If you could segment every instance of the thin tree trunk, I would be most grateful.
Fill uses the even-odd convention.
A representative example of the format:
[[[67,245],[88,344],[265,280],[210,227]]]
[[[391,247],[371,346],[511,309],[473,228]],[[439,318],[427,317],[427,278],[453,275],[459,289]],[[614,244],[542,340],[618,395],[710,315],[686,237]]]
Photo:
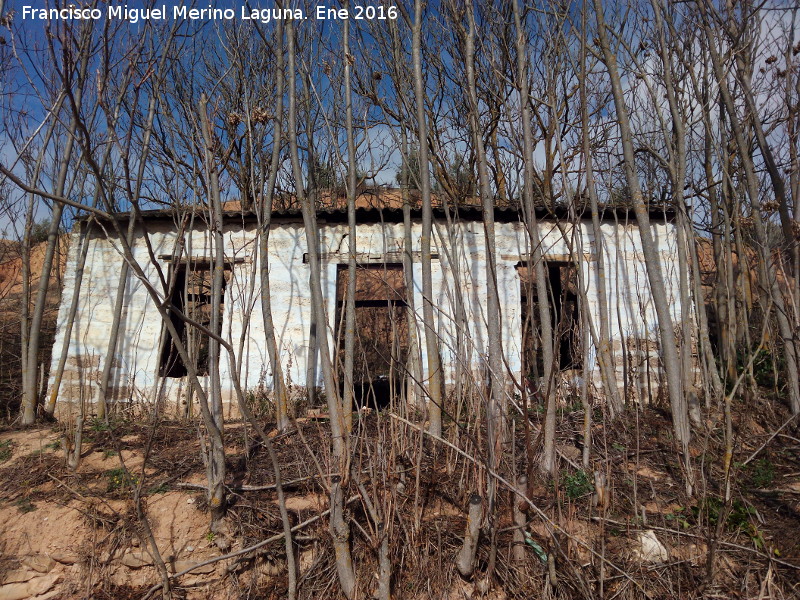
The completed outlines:
[[[111,372],[115,361],[115,357],[118,341],[129,271],[128,265],[123,262],[117,287],[112,321],[104,364],[96,395],[97,417],[103,419],[107,419],[108,390]],[[139,196],[145,173],[145,166],[148,160],[151,134],[159,96],[157,83],[149,100],[147,117],[143,132],[142,146],[137,175],[133,190],[129,190],[131,195],[130,200],[131,207],[138,206]],[[130,218],[127,232],[129,245],[133,245],[136,219]],[[165,62],[162,58],[162,67]]]
[[[745,174],[746,185],[753,213],[753,229],[760,258],[757,269],[760,285],[765,293],[770,294],[776,310],[776,319],[784,348],[789,396],[789,405],[793,414],[800,413],[800,383],[797,357],[792,326],[787,313],[782,291],[777,281],[774,264],[767,245],[766,234],[760,212],[760,205],[757,178],[741,126],[736,116],[735,105],[727,84],[727,79],[723,71],[719,56],[714,45],[714,39],[709,26],[704,5],[700,3],[701,11],[704,18],[703,25],[716,78],[725,110],[728,115]],[[740,264],[744,264],[745,256],[739,255]]]
[[[85,269],[89,245],[89,239],[93,228],[94,218],[90,217],[88,221],[80,225],[80,235],[76,252],[75,278],[73,285],[73,291],[66,320],[62,325],[63,339],[59,360],[54,374],[50,393],[45,406],[45,413],[50,417],[54,416],[57,401],[71,342],[72,331],[79,304],[82,280]]]
[[[343,24],[344,88],[346,111],[346,129],[348,164],[347,169],[347,207],[348,229],[348,281],[345,304],[345,340],[343,405],[345,429],[347,436],[352,432],[352,412],[354,397],[354,359],[356,316],[355,302],[356,286],[356,255],[357,251],[356,234],[356,197],[357,191],[356,154],[354,134],[351,81],[351,59],[349,43],[349,19],[344,19]],[[345,6],[349,9],[349,1]]]
[[[221,531],[221,522],[226,510],[225,501],[225,460],[223,436],[224,430],[220,374],[220,341],[212,336],[209,340],[209,354],[208,358],[209,386],[208,396],[211,419],[221,435],[211,437],[208,465],[209,503],[211,510],[211,529],[215,532]],[[206,169],[211,207],[211,223],[212,245],[214,254],[211,293],[211,316],[210,329],[216,336],[221,330],[221,296],[223,292],[224,272],[224,241],[222,227],[222,210],[218,174],[214,156],[214,135],[207,111],[207,99],[204,93],[200,100],[199,108],[204,147],[204,160]]]
[[[419,175],[422,204],[422,229],[420,240],[422,271],[423,323],[425,334],[427,367],[429,434],[440,438],[442,433],[443,385],[443,375],[437,335],[434,319],[434,304],[432,278],[431,245],[432,229],[432,212],[428,144],[428,128],[425,111],[425,88],[422,69],[422,35],[423,13],[422,0],[414,0],[414,20],[412,26],[412,57],[414,90],[417,122]]]
[[[681,330],[680,357],[684,391],[693,388],[692,347],[692,336],[691,301],[689,289],[688,243],[684,223],[686,219],[686,209],[683,191],[686,172],[686,135],[685,120],[679,106],[677,94],[673,81],[672,68],[663,19],[661,0],[652,0],[654,19],[658,34],[659,52],[663,68],[663,81],[671,117],[672,132],[663,131],[669,153],[669,173],[672,180],[673,202],[678,212],[677,227],[679,289],[681,312],[683,317],[680,324]],[[690,417],[693,413],[699,420],[699,415],[690,410]]]
[[[53,266],[54,257],[59,240],[59,231],[61,219],[63,212],[63,205],[57,204],[53,209],[46,248],[42,266],[34,309],[30,322],[27,348],[22,349],[26,354],[26,365],[23,374],[22,425],[31,425],[35,420],[39,393],[37,381],[39,363],[38,356],[40,345],[42,323],[46,307],[50,276]],[[58,195],[63,194],[66,175],[66,170],[71,150],[73,137],[70,135],[63,165],[63,169],[57,180],[54,193]],[[74,121],[71,131],[74,135]]]
[[[306,369],[306,384],[309,402],[312,406],[316,404],[317,398],[318,371],[324,360],[321,355],[321,346],[327,339],[327,322],[319,321],[317,311],[312,309],[309,321],[309,342],[308,357]],[[310,74],[301,77],[303,88],[303,102],[306,108],[305,128],[307,149],[306,154],[308,167],[307,180],[307,190],[304,194],[314,211],[319,205],[319,194],[316,168],[317,158],[315,147],[311,111]],[[308,227],[313,232],[314,246],[309,245],[309,253],[319,253],[319,235],[316,217],[309,222]],[[313,268],[309,277],[315,278]],[[325,383],[324,368],[323,364],[323,381]],[[302,180],[298,185],[302,186]],[[291,86],[295,85],[293,80]]]
[[[708,90],[709,80],[706,68],[707,61],[703,60],[703,65],[701,94],[703,110],[704,144],[704,172],[708,195],[712,229],[712,241],[714,260],[716,267],[715,293],[716,307],[718,349],[725,378],[733,382],[736,376],[736,343],[738,324],[735,318],[735,287],[732,270],[732,255],[730,249],[730,221],[725,203],[721,203],[712,163],[712,130]],[[723,181],[723,194],[725,184]]]
[[[486,314],[488,341],[488,349],[487,363],[489,374],[489,396],[486,409],[489,465],[492,470],[496,470],[501,459],[506,436],[504,431],[506,410],[505,385],[505,373],[503,365],[503,354],[500,325],[500,304],[497,286],[496,252],[494,210],[494,200],[490,185],[486,155],[479,115],[475,70],[475,21],[472,6],[466,9],[468,28],[465,43],[465,64],[467,80],[467,92],[470,109],[469,120],[476,152],[483,220],[487,269],[486,268],[487,303]],[[490,516],[493,511],[496,489],[494,478],[489,478],[487,499]]]
[[[23,376],[23,388],[25,384],[25,375],[28,371],[28,357],[27,350],[29,345],[30,327],[30,273],[31,231],[33,226],[35,207],[35,195],[29,192],[26,213],[23,238],[21,249],[21,274],[22,291],[20,303],[21,339],[20,347],[21,369]],[[37,183],[46,157],[46,151],[59,120],[53,117],[47,130],[42,143],[42,149],[37,159],[31,179],[34,187]],[[52,115],[58,114],[66,94],[60,94],[51,111]]]
[[[40,347],[41,331],[53,262],[59,239],[59,231],[64,207],[64,203],[57,203],[52,212],[46,247],[33,314],[30,321],[27,348],[22,348],[27,354],[23,375],[22,425],[31,424],[35,421],[36,409],[39,398],[39,392],[37,384],[38,368],[38,355]],[[79,59],[77,71],[73,76],[76,82],[74,93],[71,87],[72,83],[67,74],[62,74],[62,81],[66,97],[70,100],[71,110],[70,124],[66,133],[67,137],[58,174],[53,189],[53,196],[64,196],[65,189],[79,118],[90,55],[91,26],[82,30],[79,47],[77,51]],[[53,52],[52,46],[50,46],[51,57]]]
[[[283,138],[282,122],[283,118],[284,70],[283,20],[277,20],[276,29],[277,48],[276,83],[276,101],[270,170],[262,204],[261,217],[262,219],[259,238],[261,309],[264,325],[265,337],[273,378],[273,391],[276,407],[276,425],[279,432],[284,432],[290,427],[288,396],[275,334],[275,329],[272,315],[269,255],[269,240],[271,224],[272,207],[276,182],[281,160],[281,146]]]
[[[525,223],[530,243],[530,249],[537,291],[538,313],[542,344],[543,370],[541,382],[536,382],[540,392],[544,391],[546,407],[545,438],[541,466],[544,471],[550,474],[555,473],[555,393],[551,383],[554,366],[552,321],[549,306],[545,265],[541,249],[540,233],[536,215],[533,183],[535,171],[533,156],[532,126],[530,113],[527,56],[527,50],[524,38],[524,30],[517,0],[512,0],[516,32],[517,64],[516,85],[520,98],[522,119],[524,176],[523,181],[523,202]],[[529,260],[528,269],[530,274],[531,266]],[[531,319],[532,324],[536,321]]]
[[[411,203],[409,191],[409,183],[408,147],[407,136],[405,127],[401,126],[401,152],[404,164],[401,184],[403,200],[403,229],[404,241],[403,266],[406,295],[407,310],[406,311],[409,341],[408,354],[408,371],[410,375],[406,393],[409,398],[413,398],[414,405],[423,409],[423,391],[421,387],[422,378],[419,349],[418,333],[414,300],[414,284],[413,267],[414,263],[411,215]]]
[[[789,188],[790,196],[793,207],[793,217],[796,224],[800,224],[800,158],[798,154],[798,144],[800,140],[800,74],[792,69],[786,69],[786,98],[785,102],[788,108],[787,131],[790,170],[789,181]],[[795,304],[795,327],[800,326],[800,240],[796,239],[793,241],[792,254],[794,282],[793,292]],[[796,40],[796,21],[799,9],[795,8],[792,12],[789,39]],[[785,54],[786,65],[790,64],[794,51],[792,44],[787,44]]]
[[[588,100],[586,88],[587,68],[586,45],[586,6],[584,2],[582,13],[583,26],[581,40],[582,67],[580,85],[581,122],[582,130],[582,149],[584,157],[587,195],[589,196],[594,247],[594,262],[596,266],[596,281],[599,317],[599,342],[596,349],[602,378],[612,417],[621,414],[625,408],[620,394],[615,375],[609,323],[608,295],[606,282],[605,245],[599,213],[599,205],[596,188],[589,130],[590,125],[589,121]]]
[[[111,370],[115,362],[115,356],[121,323],[124,302],[128,279],[128,265],[123,262],[118,281],[107,350],[101,377],[96,390],[95,400],[97,418],[108,421],[108,392]],[[135,218],[130,218],[128,223],[127,240],[129,245],[133,245],[136,226]]]
[[[344,510],[342,486],[342,474],[346,473],[347,449],[341,403],[336,384],[327,336],[326,320],[322,294],[320,258],[318,252],[319,245],[314,207],[305,194],[302,186],[303,176],[298,150],[295,90],[296,79],[294,26],[291,21],[287,23],[289,83],[288,108],[288,128],[291,164],[296,184],[296,193],[301,205],[308,248],[312,310],[316,316],[319,351],[330,417],[334,467],[340,474],[332,477],[330,492],[331,518],[331,532],[336,558],[337,573],[342,590],[347,598],[353,598],[357,592],[355,576],[349,545],[349,526],[344,517]]]
[[[699,333],[699,351],[709,387],[706,397],[706,407],[710,408],[710,397],[717,398],[724,392],[710,340],[708,323],[702,289],[702,283],[696,242],[693,238],[689,243],[689,251],[693,289],[694,305],[696,309]],[[690,233],[693,233],[689,223],[685,221],[684,225]]]
[[[611,50],[604,20],[604,8],[601,0],[594,0],[597,23],[597,33],[602,53],[610,78],[623,152],[626,180],[631,194],[633,207],[637,222],[650,288],[657,317],[660,336],[660,351],[667,382],[675,436],[683,456],[687,479],[687,491],[691,491],[692,481],[689,450],[691,433],[686,399],[682,388],[681,365],[677,349],[675,333],[661,267],[659,252],[652,235],[647,207],[640,186],[635,163],[632,135],[620,77],[615,56]]]

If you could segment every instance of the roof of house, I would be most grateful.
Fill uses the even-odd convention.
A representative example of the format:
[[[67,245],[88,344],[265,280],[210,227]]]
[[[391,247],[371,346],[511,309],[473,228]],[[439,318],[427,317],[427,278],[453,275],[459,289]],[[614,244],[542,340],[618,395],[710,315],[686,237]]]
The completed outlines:
[[[403,204],[407,196],[412,220],[422,217],[421,198],[418,190],[403,191],[396,188],[372,187],[361,189],[356,198],[356,218],[358,223],[403,222]],[[483,210],[477,197],[468,198],[455,204],[447,202],[443,195],[432,194],[432,206],[434,219],[452,218],[463,221],[483,221]],[[338,223],[347,222],[347,199],[346,194],[324,189],[315,200],[317,219],[324,223]],[[591,219],[591,214],[587,204],[583,201],[576,209],[564,204],[557,204],[553,206],[537,205],[535,209],[537,219],[571,221],[574,216],[581,219]],[[148,221],[172,221],[184,214],[206,215],[209,207],[195,204],[140,211],[141,218]],[[277,195],[272,204],[271,219],[277,222],[302,221],[302,213],[299,203],[294,196]],[[244,208],[239,200],[223,202],[223,218],[228,222],[241,221],[246,222],[257,221],[259,217],[257,211],[251,208]],[[600,220],[628,222],[635,221],[632,207],[625,205],[602,205],[600,209]],[[518,222],[524,220],[522,209],[517,201],[494,206],[494,218],[496,222]],[[675,215],[673,208],[660,206],[650,208],[649,216],[652,221],[659,222],[672,221]],[[127,220],[131,213],[117,213],[117,218]]]

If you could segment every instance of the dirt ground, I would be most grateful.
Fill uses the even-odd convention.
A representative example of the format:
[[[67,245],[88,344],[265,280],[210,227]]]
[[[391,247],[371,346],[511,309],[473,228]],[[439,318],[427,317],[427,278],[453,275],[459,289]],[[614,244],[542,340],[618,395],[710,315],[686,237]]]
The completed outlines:
[[[485,484],[485,472],[429,444],[397,449],[396,460],[385,473],[372,472],[365,461],[362,468],[369,491],[386,489],[384,500],[396,510],[390,534],[394,597],[415,599],[612,597],[619,598],[755,598],[792,598],[800,594],[800,441],[789,426],[782,441],[772,434],[786,414],[746,416],[735,424],[739,435],[735,458],[740,463],[763,445],[755,460],[737,468],[731,507],[719,504],[718,427],[713,423],[693,444],[697,481],[707,489],[689,498],[683,488],[666,418],[659,410],[646,409],[635,422],[596,426],[594,467],[609,472],[610,501],[605,509],[594,498],[596,488],[587,474],[571,465],[580,456],[569,424],[581,419],[563,413],[560,435],[561,473],[558,481],[535,480],[529,490],[539,511],[527,512],[525,564],[510,562],[512,545],[511,494],[502,487],[498,495],[497,553],[493,584],[487,595],[481,595],[481,578],[490,560],[487,539],[482,536],[476,577],[463,579],[453,566],[464,532],[469,491]],[[274,536],[278,541],[257,551],[206,564],[172,580],[177,598],[284,598],[287,590],[286,561],[271,462],[248,428],[234,422],[226,429],[229,508],[222,533],[211,533],[203,488],[205,474],[197,426],[192,422],[163,421],[154,428],[143,422],[112,420],[110,426],[93,420],[86,426],[83,459],[75,472],[66,468],[64,456],[72,435],[63,424],[0,432],[0,599],[143,598],[162,578],[155,567],[153,540],[169,573],[177,573]],[[326,465],[328,441],[325,422],[303,419],[301,431],[274,436],[293,526],[323,515],[300,529],[294,538],[302,598],[340,598],[327,520],[328,497],[313,458]],[[377,556],[366,508],[353,484],[348,491],[353,557],[362,590],[374,591]],[[385,448],[391,420],[373,414],[360,420],[362,446],[354,452],[354,464]],[[138,514],[133,489],[138,489],[152,540]],[[519,445],[514,452],[520,465],[525,453]],[[418,489],[415,462],[420,468]]]

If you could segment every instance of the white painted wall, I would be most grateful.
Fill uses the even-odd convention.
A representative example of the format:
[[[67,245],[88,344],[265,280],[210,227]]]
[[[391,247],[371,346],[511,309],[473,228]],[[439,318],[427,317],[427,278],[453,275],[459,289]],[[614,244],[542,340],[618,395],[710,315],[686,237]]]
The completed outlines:
[[[462,327],[470,369],[478,380],[484,371],[482,360],[488,345],[485,319],[487,262],[482,222],[462,222],[449,228],[444,222],[437,222],[432,249],[441,257],[432,265],[435,308],[447,383],[454,382],[457,327]],[[71,335],[67,365],[59,395],[60,402],[91,400],[103,366],[122,257],[116,243],[98,232],[91,240],[80,294],[80,308]],[[302,222],[273,223],[269,255],[273,316],[284,372],[293,384],[304,385],[309,351],[308,333],[311,320],[309,266],[302,261],[307,248]],[[625,339],[657,339],[657,325],[636,225],[605,222],[602,226],[612,338],[620,386],[624,372],[641,394],[644,390],[644,372],[632,374],[619,353]],[[259,295],[256,225],[227,224],[224,234],[226,259],[234,262],[226,293],[223,334],[236,349],[243,387],[250,390],[271,381]],[[113,395],[117,400],[152,401],[161,395],[173,401],[181,398],[186,380],[157,377],[162,337],[161,319],[142,282],[131,272],[126,292],[122,332],[113,367]],[[496,224],[497,273],[502,315],[503,346],[508,367],[517,378],[521,368],[520,282],[514,266],[528,255],[528,240],[521,222]],[[683,314],[678,291],[677,243],[673,225],[660,223],[652,226],[663,260],[662,265],[670,305],[677,325]],[[357,251],[378,254],[403,250],[403,225],[391,223],[358,225]],[[587,292],[592,319],[598,318],[594,238],[589,221],[579,224],[573,244],[582,248],[581,266],[588,286]],[[64,323],[75,284],[75,265],[79,253],[77,233],[73,233],[67,264],[51,371],[51,386],[64,336]],[[148,223],[148,239],[154,256],[173,254],[176,239],[174,225],[163,221]],[[336,260],[324,261],[322,286],[326,300],[328,337],[332,344],[335,325]],[[554,223],[539,224],[545,258],[569,255],[568,244]],[[321,252],[332,253],[347,250],[346,224],[320,224]],[[184,256],[212,257],[208,232],[199,224],[186,235]],[[151,262],[144,235],[138,231],[133,252],[151,282],[161,289],[156,270]],[[421,265],[415,262],[413,297],[420,322],[422,314]],[[230,364],[223,352],[221,367],[225,397],[232,397]],[[468,311],[465,323],[456,323],[454,297],[460,289]],[[655,368],[657,354],[652,350],[636,360]],[[414,251],[419,251],[420,222],[413,224]],[[163,273],[169,277],[169,261],[158,259]],[[593,379],[599,382],[593,350],[587,358],[595,368]],[[456,272],[461,278],[461,288],[454,286]],[[318,368],[317,385],[323,385]],[[422,342],[422,366],[426,364]]]

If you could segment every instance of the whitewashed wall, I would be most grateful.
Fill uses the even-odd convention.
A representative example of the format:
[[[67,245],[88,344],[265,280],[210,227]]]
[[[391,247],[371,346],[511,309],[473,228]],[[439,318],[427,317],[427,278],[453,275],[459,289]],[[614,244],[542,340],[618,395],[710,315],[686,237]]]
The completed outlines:
[[[482,360],[488,346],[485,321],[487,268],[483,224],[465,221],[451,227],[440,221],[435,228],[433,245],[440,258],[432,265],[437,327],[442,339],[442,357],[448,383],[454,382],[457,328],[462,326],[470,367],[477,379],[484,371]],[[634,341],[657,340],[657,324],[636,225],[607,222],[602,225],[612,339],[619,382],[641,394],[647,392],[645,366],[655,373],[657,362],[656,347]],[[117,244],[99,233],[91,240],[80,292],[79,309],[71,335],[67,365],[59,395],[60,402],[93,399],[106,352],[116,290],[123,261]],[[302,261],[307,248],[302,222],[274,223],[271,233],[269,257],[273,318],[284,370],[293,384],[305,385],[311,315],[309,266]],[[228,224],[224,232],[226,260],[234,263],[226,292],[223,334],[236,349],[243,388],[252,389],[271,382],[259,294],[257,244],[254,224],[244,225]],[[181,401],[187,380],[157,377],[163,333],[160,317],[142,282],[131,272],[125,294],[122,331],[113,364],[111,394],[118,401],[151,401],[160,396]],[[503,346],[508,367],[518,377],[521,367],[520,281],[514,265],[528,256],[528,241],[522,223],[498,223],[496,227],[497,273],[502,315]],[[678,290],[677,243],[673,225],[660,223],[651,226],[660,250],[668,298],[676,325],[683,316]],[[358,225],[357,252],[377,255],[403,250],[403,225],[391,223]],[[592,319],[598,319],[595,242],[589,221],[580,224],[573,243],[580,254]],[[51,370],[51,387],[65,331],[64,325],[75,283],[75,263],[79,254],[78,233],[74,233],[68,258]],[[176,241],[174,225],[163,221],[148,223],[148,237],[153,256],[172,255]],[[323,290],[326,300],[329,341],[334,333],[337,258],[323,261]],[[553,223],[539,225],[545,257],[563,259],[570,254],[564,236]],[[346,224],[322,224],[320,228],[322,254],[346,250]],[[210,236],[201,225],[187,233],[184,256],[211,257]],[[155,287],[162,289],[141,230],[134,243],[134,255]],[[465,323],[456,323],[454,273],[459,273],[467,314]],[[421,264],[414,264],[414,305],[422,321]],[[232,399],[230,364],[223,352],[221,367],[225,398]],[[413,224],[414,252],[419,251],[420,224]],[[169,277],[169,261],[158,259],[164,275]],[[594,349],[585,359],[595,366]],[[322,386],[322,376],[317,369],[317,384]],[[596,365],[593,380],[600,385]],[[623,361],[622,348],[631,350]],[[574,237],[568,225],[566,237]]]

